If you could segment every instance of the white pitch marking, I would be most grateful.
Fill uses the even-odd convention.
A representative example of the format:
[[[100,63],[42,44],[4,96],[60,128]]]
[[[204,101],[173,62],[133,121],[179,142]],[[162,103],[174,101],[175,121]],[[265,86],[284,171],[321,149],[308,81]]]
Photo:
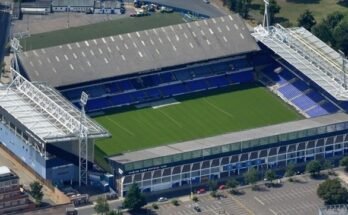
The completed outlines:
[[[95,44],[96,45],[97,45],[97,41],[94,39],[93,41]]]
[[[206,41],[209,46],[211,44],[209,40],[207,39]]]
[[[107,59],[108,58],[104,58],[105,63],[109,64],[107,63],[109,63]]]
[[[176,40],[179,41],[180,40],[179,36],[175,34]]]
[[[83,57],[87,57],[86,56],[83,50],[81,53]]]
[[[191,48],[194,48],[193,44],[190,42],[189,44]]]
[[[210,27],[209,29],[210,33],[213,34],[215,33],[213,31]]]
[[[146,46],[145,42],[142,40],[141,39],[141,43],[144,45],[142,46]]]
[[[141,58],[143,58],[143,56],[141,52],[139,50],[138,53]]]
[[[140,35],[139,32],[136,32],[137,35],[140,39]]]
[[[108,45],[107,49],[109,53],[112,53],[112,51]]]
[[[94,50],[90,50],[91,55],[94,56],[95,55],[93,51]]]
[[[67,55],[64,55],[64,57],[66,60],[70,60],[69,59]]]
[[[126,59],[124,55],[121,55],[121,57],[125,62]]]
[[[103,54],[102,50],[99,48],[98,49],[100,54]]]
[[[70,44],[67,44],[67,46],[71,51],[72,49],[72,48]]]
[[[244,36],[241,32],[240,35],[243,40],[244,38]]]
[[[230,14],[229,17],[232,22],[233,20],[233,18]]]
[[[58,63],[59,61],[60,63],[60,60],[58,56],[55,56],[55,57]]]
[[[77,42],[75,43],[78,48],[80,48],[80,44]]]
[[[135,42],[133,42],[133,45],[136,49],[137,47],[137,46]]]
[[[226,25],[226,26],[227,31],[231,31],[230,30],[229,26]]]
[[[239,29],[238,25],[234,24],[235,29],[238,30]]]
[[[225,36],[223,36],[224,41],[227,42],[227,40]]]
[[[119,35],[119,37],[123,42],[123,38],[122,35]]]
[[[158,49],[156,47],[156,51],[159,56],[160,54],[160,53]]]
[[[112,41],[113,43],[115,41],[113,37],[114,36],[110,36],[110,38]]]
[[[103,43],[106,44],[107,43],[105,39],[103,37],[102,39]]]
[[[73,71],[74,69],[74,68],[72,64],[69,64],[70,67]]]
[[[73,52],[73,56],[76,60],[77,59],[77,55],[74,53]]]
[[[129,38],[132,38],[130,33],[127,34]]]
[[[86,40],[85,42],[86,46],[89,46],[89,44]]]

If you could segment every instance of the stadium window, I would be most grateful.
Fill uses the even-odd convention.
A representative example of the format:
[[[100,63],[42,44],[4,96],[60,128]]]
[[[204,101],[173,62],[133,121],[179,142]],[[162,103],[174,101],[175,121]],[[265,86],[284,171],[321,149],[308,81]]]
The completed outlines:
[[[222,153],[227,152],[231,151],[230,150],[230,145],[225,145],[221,146],[221,149]]]
[[[232,151],[240,151],[241,149],[241,142],[237,143],[235,143],[231,144],[231,147]]]
[[[157,166],[158,165],[162,165],[163,161],[162,163],[162,157],[158,158],[153,159],[153,164]]]
[[[174,162],[178,162],[182,160],[182,154],[178,154],[173,156],[173,160]]]
[[[288,136],[288,140],[298,139],[297,138],[297,132],[291,132],[293,133],[289,133]]]
[[[172,156],[166,156],[164,157],[163,158],[163,163],[165,164],[173,162],[172,161]]]
[[[335,130],[335,125],[329,125],[327,126],[326,127],[326,131],[329,132],[334,132]]]
[[[242,149],[244,149],[250,148],[250,141],[244,141],[241,143]]]
[[[139,162],[134,162],[133,165],[134,165],[134,169],[139,169],[143,168],[143,162],[141,161],[137,161]]]
[[[343,123],[339,123],[337,124],[336,125],[336,131],[339,131],[344,130],[345,124]]]
[[[210,156],[211,154],[211,149],[209,148],[207,149],[203,149],[203,156]]]
[[[317,134],[317,129],[313,128],[314,129],[308,129],[307,132],[308,137],[309,136],[313,136]]]
[[[221,146],[217,146],[219,147],[214,147],[211,149],[211,153],[212,155],[221,153]]]
[[[149,167],[153,166],[153,162],[152,159],[146,159],[148,160],[144,160],[144,167]]]
[[[301,131],[296,132],[298,133],[298,138],[302,138],[307,136],[307,131],[305,130]]]
[[[202,156],[202,150],[195,150],[197,151],[193,151],[192,154],[192,158],[198,158]]]
[[[125,171],[129,171],[135,169],[133,167],[133,163],[129,163],[124,165]]]
[[[318,134],[322,134],[326,133],[326,127],[324,126],[320,127],[317,128],[317,132]]]
[[[183,160],[187,160],[191,159],[191,152],[187,152],[183,153]]]

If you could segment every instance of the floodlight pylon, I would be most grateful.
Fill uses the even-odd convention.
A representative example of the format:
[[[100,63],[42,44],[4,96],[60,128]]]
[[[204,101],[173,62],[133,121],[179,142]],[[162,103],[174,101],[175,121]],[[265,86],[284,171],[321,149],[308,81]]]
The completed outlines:
[[[79,186],[86,185],[88,184],[88,132],[84,127],[86,121],[85,106],[87,103],[88,99],[88,95],[84,92],[82,92],[80,100],[81,110],[80,126],[79,137]]]
[[[263,26],[269,33],[269,24],[270,26],[269,19],[269,2],[268,0],[264,0],[265,7],[264,12],[263,22]]]

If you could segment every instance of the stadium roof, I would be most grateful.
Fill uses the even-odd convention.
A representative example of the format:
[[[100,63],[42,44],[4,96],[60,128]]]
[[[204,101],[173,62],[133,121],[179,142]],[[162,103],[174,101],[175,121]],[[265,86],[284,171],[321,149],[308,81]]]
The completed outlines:
[[[74,43],[42,49],[28,51],[20,54],[20,59],[26,70],[29,77],[32,81],[43,81],[54,87],[64,86],[107,78],[134,73],[153,71],[157,69],[162,68],[230,56],[259,50],[257,43],[251,36],[247,28],[241,18],[237,14],[223,17],[209,19],[148,30],[91,40]]]
[[[72,104],[67,101],[54,90],[46,86],[35,86],[18,74],[17,78],[9,85],[4,85],[0,84],[0,107],[4,109],[28,129],[45,142],[52,142],[76,139],[80,128],[80,113]],[[106,130],[88,118],[84,126],[88,131],[89,137],[92,138],[105,137],[109,135]]]
[[[345,86],[346,72],[343,72],[342,63],[342,56],[311,33],[302,27],[300,28],[284,28],[280,25],[270,27],[270,32],[261,26],[256,27],[255,32],[251,35],[268,47],[285,60],[338,100],[348,100],[348,90]]]
[[[221,135],[200,139],[193,140],[179,143],[136,151],[115,156],[108,158],[111,160],[120,163],[126,163],[161,157],[208,148],[225,145],[228,144],[239,143],[243,141],[247,141],[271,136],[299,131],[343,122],[348,122],[348,115],[344,113],[338,113],[336,114],[328,115],[320,117],[290,122],[274,125],[253,129],[237,132],[229,133]]]

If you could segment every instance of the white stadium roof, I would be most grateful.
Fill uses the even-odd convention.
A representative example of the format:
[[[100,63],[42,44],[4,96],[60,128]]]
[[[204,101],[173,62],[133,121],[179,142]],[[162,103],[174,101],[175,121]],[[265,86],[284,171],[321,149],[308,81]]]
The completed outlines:
[[[345,87],[346,72],[343,72],[342,63],[342,58],[339,53],[338,53],[307,30],[303,28],[283,28],[281,25],[271,26],[268,32],[264,27],[260,26],[256,27],[255,31],[252,35],[259,41],[265,45],[305,75],[338,100],[348,100],[348,92],[347,87]]]
[[[0,107],[7,111],[10,115],[16,119],[24,126],[46,143],[50,142],[63,141],[77,139],[80,126],[80,112],[72,104],[67,101],[54,90],[46,86],[35,86],[19,74],[14,71],[14,79],[10,85],[4,85],[0,84]],[[90,138],[104,137],[109,136],[108,132],[90,119],[86,122],[83,130],[87,130]]]

